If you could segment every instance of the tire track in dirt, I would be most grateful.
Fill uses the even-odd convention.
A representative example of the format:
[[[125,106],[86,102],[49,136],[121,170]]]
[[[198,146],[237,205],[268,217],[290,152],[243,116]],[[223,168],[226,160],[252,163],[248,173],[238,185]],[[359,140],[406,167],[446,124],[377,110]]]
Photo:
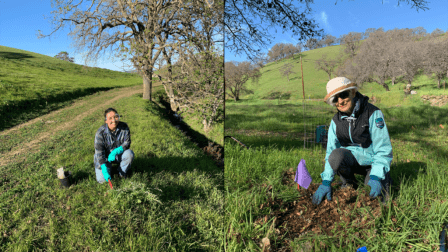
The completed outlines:
[[[46,121],[46,119],[59,114],[60,113],[66,110],[81,106],[82,106],[88,102],[91,102],[101,98],[101,96],[97,96],[88,101],[84,100],[74,102],[73,104],[67,107],[57,110],[53,111],[49,113],[33,119],[29,121],[15,126],[0,132],[0,136],[6,135],[14,132],[22,128],[36,123],[40,121]],[[127,88],[113,89],[106,91],[104,91],[104,95],[112,92],[124,91],[128,89],[134,88],[136,87],[134,87]]]
[[[8,164],[12,162],[14,157],[18,156],[23,153],[28,152],[26,153],[35,152],[40,143],[45,141],[49,136],[54,134],[59,131],[63,130],[67,130],[71,128],[84,118],[91,114],[96,110],[98,110],[98,107],[94,107],[80,114],[70,121],[60,124],[50,131],[45,132],[41,133],[37,136],[35,140],[14,148],[10,151],[3,154],[0,158],[0,167]],[[24,127],[32,124],[49,117],[53,115],[56,115],[63,111],[76,108],[81,106],[88,102],[92,102],[92,100],[77,102],[69,107],[54,111],[48,114],[34,119],[30,121],[14,127],[3,132],[2,132],[1,136],[12,132]],[[137,89],[134,87],[130,88],[120,89],[123,93],[113,98],[102,104],[102,106],[107,106],[120,99],[144,92],[142,86]],[[100,99],[104,96],[102,95],[93,99]]]

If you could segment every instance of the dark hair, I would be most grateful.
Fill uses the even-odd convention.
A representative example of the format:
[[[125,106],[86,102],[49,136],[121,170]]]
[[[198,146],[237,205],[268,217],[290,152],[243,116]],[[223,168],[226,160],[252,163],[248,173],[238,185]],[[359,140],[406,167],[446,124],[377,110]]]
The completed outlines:
[[[119,113],[113,108],[109,108],[105,110],[104,115],[105,120],[107,120],[106,115],[110,112],[112,111],[116,113],[117,114]]]

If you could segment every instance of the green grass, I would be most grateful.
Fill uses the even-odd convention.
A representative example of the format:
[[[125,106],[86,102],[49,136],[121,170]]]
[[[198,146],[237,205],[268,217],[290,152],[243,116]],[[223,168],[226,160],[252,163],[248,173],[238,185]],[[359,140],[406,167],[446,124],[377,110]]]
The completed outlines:
[[[0,46],[0,97],[0,112],[2,116],[0,119],[0,130],[14,126],[49,112],[69,105],[73,100],[96,92],[108,90],[114,88],[141,85],[142,80],[139,75],[97,68],[86,67],[40,54],[8,47]]]
[[[124,98],[112,104],[122,116],[122,120],[129,125],[131,132],[131,148],[135,154],[131,177],[125,180],[113,176],[114,191],[106,184],[100,184],[96,182],[93,164],[93,140],[95,132],[103,122],[101,102],[106,102],[110,98],[106,95],[97,101],[97,111],[91,115],[84,118],[71,129],[55,133],[43,143],[38,151],[25,153],[26,161],[17,161],[3,167],[0,171],[0,228],[1,234],[0,251],[21,251],[40,250],[63,251],[216,251],[222,250],[224,213],[223,198],[223,172],[191,142],[166,120],[157,105],[142,100],[140,95]],[[51,128],[43,125],[29,125],[19,130],[24,138],[17,140],[13,137],[6,137],[1,141],[10,146],[19,146],[30,139]],[[62,166],[73,173],[72,186],[67,189],[61,189],[59,181],[56,176],[56,169]],[[83,112],[86,108],[82,106],[70,109],[47,119],[63,122]]]
[[[262,76],[257,84],[249,80],[246,84],[248,88],[253,91],[253,94],[247,94],[239,97],[243,99],[250,99],[254,100],[267,98],[278,92],[279,93],[289,95],[291,100],[303,99],[303,93],[301,71],[300,60],[298,56],[294,58],[286,59],[266,64],[261,70]],[[321,58],[322,54],[327,54],[327,59],[335,59],[339,54],[341,47],[339,44],[334,46],[326,47],[308,51],[302,52],[304,86],[306,99],[323,99],[327,93],[326,90],[326,85],[329,80],[327,75],[324,71],[315,69],[315,60]],[[373,93],[382,99],[383,102],[394,104],[399,104],[401,100],[391,100],[392,97],[402,97],[405,81],[398,79],[396,85],[392,86],[390,80],[385,83],[389,83],[390,92],[385,91],[383,87],[374,82],[370,82],[364,83],[362,91],[369,96]],[[429,94],[427,90],[431,90],[431,94],[446,94],[446,90],[436,90],[437,84],[437,79],[433,76],[431,79],[422,74],[413,81],[413,85],[418,83],[418,87],[411,89],[417,91],[419,96],[425,94]],[[295,74],[291,75],[289,81],[280,74],[279,70],[285,63],[292,63]],[[333,72],[332,78],[338,77]],[[448,81],[448,77],[443,79]]]
[[[328,245],[329,251],[342,251],[334,245],[346,245],[346,251],[353,251],[362,246],[367,246],[369,251],[434,251],[437,245],[442,223],[448,221],[448,190],[444,189],[447,185],[448,171],[443,168],[448,166],[448,137],[448,105],[441,107],[433,107],[414,97],[408,97],[404,102],[391,94],[391,99],[382,99],[377,106],[382,110],[391,138],[394,156],[391,168],[391,176],[399,189],[393,190],[393,196],[398,205],[384,208],[382,216],[376,220],[375,227],[369,230],[362,230],[372,238],[366,241],[360,241],[354,234],[359,231],[351,228],[346,229],[349,239],[340,241],[338,236],[302,237],[292,242],[292,248],[297,249],[306,244],[312,245],[314,251],[321,251],[321,245],[309,241],[318,240]],[[282,241],[282,237],[269,229],[272,221],[260,227],[253,226],[257,217],[266,215],[266,210],[260,210],[259,206],[268,199],[264,185],[272,185],[272,197],[279,197],[286,201],[293,201],[298,196],[296,187],[287,187],[281,183],[283,172],[298,165],[301,159],[306,159],[306,164],[314,183],[321,183],[320,174],[323,170],[324,149],[318,144],[307,143],[306,148],[303,147],[303,106],[301,100],[259,100],[254,98],[235,102],[226,102],[226,122],[225,135],[232,135],[251,148],[247,150],[228,138],[225,142],[225,194],[227,219],[224,232],[230,232],[226,247],[227,251],[260,251],[260,246],[253,241],[268,236],[272,243]],[[336,110],[320,101],[306,101],[306,120],[307,132],[313,132],[317,125],[329,124]],[[426,86],[422,82],[414,84],[423,92],[433,93],[432,86]],[[244,241],[236,242],[239,234]],[[391,222],[392,215],[398,222]],[[446,129],[441,129],[440,124]]]

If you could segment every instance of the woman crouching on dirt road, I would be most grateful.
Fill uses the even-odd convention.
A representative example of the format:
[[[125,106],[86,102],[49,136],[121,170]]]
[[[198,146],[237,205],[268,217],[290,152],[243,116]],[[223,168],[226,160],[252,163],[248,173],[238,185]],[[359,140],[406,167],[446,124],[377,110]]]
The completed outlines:
[[[95,149],[94,160],[96,178],[99,183],[103,183],[111,179],[110,173],[112,167],[112,163],[118,163],[119,165],[118,172],[121,177],[126,177],[127,173],[128,173],[134,158],[134,154],[132,150],[129,149],[131,143],[129,126],[125,123],[120,121],[120,117],[116,110],[112,108],[109,108],[104,112],[105,122],[96,132],[94,145]]]
[[[326,86],[327,94],[324,99],[326,103],[337,108],[338,111],[332,119],[328,132],[328,140],[325,161],[325,167],[324,171],[321,175],[323,182],[313,196],[312,203],[318,206],[325,197],[330,201],[332,194],[331,183],[334,179],[335,174],[339,175],[343,187],[352,185],[356,190],[357,184],[354,174],[360,174],[365,176],[364,184],[370,186],[370,197],[375,198],[381,194],[383,203],[389,198],[389,192],[392,181],[390,177],[390,166],[393,156],[391,142],[383,114],[380,109],[368,102],[369,98],[357,92],[357,85],[344,77],[337,77],[329,81]]]

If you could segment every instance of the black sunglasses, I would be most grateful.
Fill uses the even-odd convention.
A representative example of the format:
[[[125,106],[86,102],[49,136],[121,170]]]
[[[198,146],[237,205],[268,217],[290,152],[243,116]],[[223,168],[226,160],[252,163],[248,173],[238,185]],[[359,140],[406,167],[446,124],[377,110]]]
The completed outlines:
[[[342,99],[344,99],[348,97],[349,97],[349,91],[347,91],[349,90],[345,91],[339,94],[334,96],[333,101],[333,103],[337,103],[339,96]]]

